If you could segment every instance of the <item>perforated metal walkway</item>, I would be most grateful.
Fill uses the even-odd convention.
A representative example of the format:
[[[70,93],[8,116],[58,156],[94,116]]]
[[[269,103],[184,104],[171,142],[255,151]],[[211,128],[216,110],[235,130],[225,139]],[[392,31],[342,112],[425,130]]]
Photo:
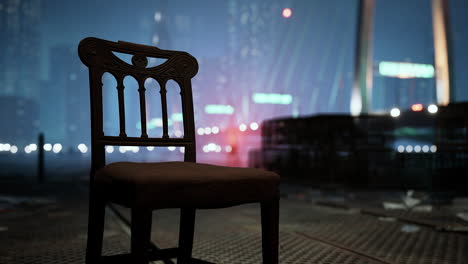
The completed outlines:
[[[468,263],[468,236],[460,233],[448,232],[441,232],[429,227],[417,226],[410,232],[401,231],[407,223],[387,220],[374,216],[361,214],[355,210],[336,209],[284,198],[281,202],[280,239],[280,263],[359,264],[363,263],[446,264],[459,264]],[[38,204],[23,203],[0,211],[0,264],[45,263],[84,263],[87,217],[87,203],[86,192],[79,188],[71,188],[66,197],[46,200]],[[261,263],[261,248],[259,207],[254,204],[219,210],[200,210],[197,214],[196,230],[193,256],[215,263],[237,263],[242,264]],[[159,247],[171,247],[177,245],[179,210],[161,210],[154,214],[153,240]],[[107,215],[104,251],[106,255],[128,252],[129,238],[125,227],[110,210]],[[118,208],[125,217],[128,213],[124,208]]]

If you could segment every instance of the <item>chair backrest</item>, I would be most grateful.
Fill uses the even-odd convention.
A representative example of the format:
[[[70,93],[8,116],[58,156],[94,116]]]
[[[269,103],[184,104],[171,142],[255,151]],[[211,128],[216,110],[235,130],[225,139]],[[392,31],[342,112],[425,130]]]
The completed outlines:
[[[191,81],[198,71],[198,64],[195,58],[186,52],[163,50],[156,47],[143,45],[120,41],[113,42],[95,38],[85,38],[80,43],[78,49],[80,60],[89,68],[91,119],[91,151],[92,157],[91,176],[98,169],[105,165],[105,145],[126,146],[178,146],[185,147],[185,161],[196,162],[194,117]],[[117,82],[117,86],[120,132],[118,136],[105,135],[103,127],[103,100],[102,77],[105,72],[112,74]],[[145,81],[149,78],[153,78],[159,83],[161,99],[163,136],[156,138],[148,138],[145,96]],[[125,121],[124,80],[125,76],[131,76],[137,80],[140,106],[141,132],[141,137],[130,137],[126,135]],[[170,138],[168,131],[168,108],[166,96],[166,84],[169,80],[173,80],[179,85],[182,105],[183,125],[184,129],[183,138]],[[154,67],[147,67],[148,57],[167,59],[164,63]],[[116,56],[114,52],[132,55],[131,64],[127,63]]]

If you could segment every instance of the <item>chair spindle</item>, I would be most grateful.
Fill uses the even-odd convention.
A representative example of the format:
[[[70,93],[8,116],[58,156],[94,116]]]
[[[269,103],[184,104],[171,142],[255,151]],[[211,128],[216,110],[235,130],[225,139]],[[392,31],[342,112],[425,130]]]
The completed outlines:
[[[162,108],[163,128],[163,138],[165,139],[169,138],[168,131],[168,122],[167,103],[167,98],[166,81],[160,83],[160,91]]]
[[[139,91],[140,106],[141,126],[141,137],[144,138],[148,138],[147,130],[146,113],[146,105],[145,94],[146,90],[144,84],[145,83],[144,80],[140,79],[138,81],[139,86],[138,93]]]
[[[117,88],[118,94],[119,114],[120,132],[119,136],[122,137],[126,137],[125,120],[125,113],[124,94],[124,89],[125,87],[123,83],[123,77],[119,77],[117,80]]]

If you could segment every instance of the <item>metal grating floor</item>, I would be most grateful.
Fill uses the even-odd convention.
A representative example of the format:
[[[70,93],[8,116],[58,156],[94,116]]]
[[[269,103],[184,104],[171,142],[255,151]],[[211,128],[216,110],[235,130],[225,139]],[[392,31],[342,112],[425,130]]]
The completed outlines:
[[[428,227],[419,226],[415,232],[403,232],[402,228],[406,223],[382,221],[377,217],[360,214],[354,210],[346,210],[324,207],[301,201],[282,199],[281,203],[280,236],[280,263],[343,264],[397,264],[468,264],[468,236],[460,233],[437,231]],[[71,199],[65,199],[35,207],[19,207],[15,210],[0,212],[0,243],[0,264],[23,264],[84,263],[84,255],[86,239],[87,209],[86,195],[78,195]],[[246,264],[261,263],[261,249],[259,208],[256,204],[217,210],[200,210],[197,214],[196,232],[194,246],[194,257],[217,263],[233,263]],[[177,245],[179,215],[177,210],[162,210],[155,213],[152,238],[161,247],[170,247]],[[104,255],[128,252],[130,238],[122,225],[113,214],[107,213],[106,230],[104,242]],[[124,216],[129,213],[124,209],[119,208]]]

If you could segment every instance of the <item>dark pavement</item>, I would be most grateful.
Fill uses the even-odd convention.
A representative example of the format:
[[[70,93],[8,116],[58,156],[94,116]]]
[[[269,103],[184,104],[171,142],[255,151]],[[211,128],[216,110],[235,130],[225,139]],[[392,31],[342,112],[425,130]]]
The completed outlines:
[[[401,193],[330,191],[321,191],[298,185],[283,184],[280,214],[280,263],[298,263],[359,264],[363,263],[460,264],[468,263],[468,232],[454,231],[442,227],[456,226],[460,231],[466,222],[456,218],[452,206],[441,204],[432,206],[431,211],[417,210],[385,210],[380,206],[382,198],[398,204]],[[86,183],[81,181],[39,184],[33,182],[19,183],[10,181],[0,183],[0,264],[38,263],[84,263],[87,225],[88,191]],[[216,263],[261,263],[260,215],[258,205],[251,204],[223,209],[198,211],[193,256]],[[177,246],[179,210],[167,209],[154,212],[152,239],[160,248]],[[104,255],[129,252],[129,235],[128,228],[115,212],[109,209],[106,215],[106,226],[104,244]],[[119,214],[128,218],[128,209],[117,207]]]

